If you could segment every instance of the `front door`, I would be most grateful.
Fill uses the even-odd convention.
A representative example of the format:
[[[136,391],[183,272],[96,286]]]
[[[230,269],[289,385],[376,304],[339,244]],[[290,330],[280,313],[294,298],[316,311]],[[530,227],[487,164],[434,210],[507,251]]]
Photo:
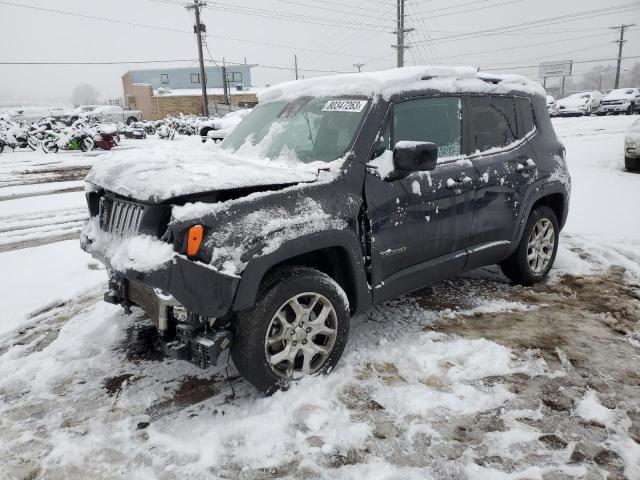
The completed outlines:
[[[462,271],[466,258],[465,248],[468,242],[473,212],[477,174],[472,164],[460,155],[463,150],[462,105],[460,97],[423,97],[396,102],[392,107],[379,137],[382,148],[377,148],[369,165],[365,186],[365,191],[371,236],[371,278],[375,302],[418,288]],[[388,175],[393,169],[393,157],[392,146],[402,140],[433,142],[439,146],[437,167],[431,172],[414,172],[401,179],[391,180]]]

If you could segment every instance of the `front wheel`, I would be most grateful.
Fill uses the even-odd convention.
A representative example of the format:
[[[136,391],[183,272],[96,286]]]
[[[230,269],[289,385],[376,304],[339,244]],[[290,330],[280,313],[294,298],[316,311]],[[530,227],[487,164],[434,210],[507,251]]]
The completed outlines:
[[[331,277],[314,269],[303,267],[290,267],[273,274],[263,282],[255,306],[238,314],[234,324],[235,336],[231,351],[234,363],[246,380],[258,389],[268,394],[287,387],[291,381],[306,375],[329,373],[339,361],[347,342],[350,316],[346,296],[341,288]]]
[[[625,166],[627,170],[633,172],[640,171],[640,158],[633,158],[625,156]]]
[[[86,137],[80,141],[80,150],[83,152],[87,152],[93,150],[95,145],[94,141],[90,137]]]
[[[28,136],[27,139],[27,144],[29,148],[33,151],[36,151],[40,144],[39,140],[36,138],[32,136]]]
[[[531,285],[544,279],[552,268],[557,252],[559,240],[559,225],[555,214],[552,209],[546,206],[539,206],[531,212],[518,247],[512,255],[500,264],[503,273],[516,284]]]

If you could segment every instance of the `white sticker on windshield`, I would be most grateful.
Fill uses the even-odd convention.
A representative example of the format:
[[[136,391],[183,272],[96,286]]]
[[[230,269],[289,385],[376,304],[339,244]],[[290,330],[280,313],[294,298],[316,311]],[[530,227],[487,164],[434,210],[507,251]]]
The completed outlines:
[[[335,100],[328,101],[322,109],[323,112],[361,112],[364,108],[367,103],[367,100],[354,100],[341,99]]]

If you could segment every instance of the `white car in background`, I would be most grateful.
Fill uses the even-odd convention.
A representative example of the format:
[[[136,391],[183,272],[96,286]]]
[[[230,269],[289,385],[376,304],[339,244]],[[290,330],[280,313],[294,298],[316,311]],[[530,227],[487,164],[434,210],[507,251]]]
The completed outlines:
[[[546,99],[547,109],[550,116],[553,116],[555,112],[556,105],[556,101],[554,97],[550,95],[546,95]]]
[[[13,122],[18,123],[33,123],[43,118],[54,117],[59,114],[60,108],[38,107],[26,107],[24,108],[18,108],[8,112],[9,119]]]
[[[603,97],[600,107],[597,112],[597,115],[605,115],[609,113],[618,114],[623,113],[631,115],[632,114],[640,111],[640,88],[623,88],[614,90]]]
[[[243,109],[231,112],[221,117],[203,121],[198,124],[198,132],[202,139],[203,143],[210,139],[217,143],[223,140],[253,109]]]
[[[590,115],[599,109],[602,99],[605,96],[600,92],[594,91],[575,93],[557,101],[555,107],[555,116],[575,116]]]
[[[628,171],[640,171],[640,118],[632,124],[625,137],[624,151],[625,153],[625,165]]]

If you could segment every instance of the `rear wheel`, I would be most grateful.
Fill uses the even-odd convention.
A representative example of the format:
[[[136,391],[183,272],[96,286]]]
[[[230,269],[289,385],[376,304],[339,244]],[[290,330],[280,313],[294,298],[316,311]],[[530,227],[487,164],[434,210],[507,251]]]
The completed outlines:
[[[42,147],[43,151],[46,153],[57,153],[59,149],[59,148],[55,141],[51,140],[47,140],[43,142]]]
[[[632,172],[640,171],[640,158],[637,158],[625,157],[625,166],[628,171],[634,171]]]
[[[291,381],[306,375],[329,373],[339,361],[347,341],[349,329],[349,310],[346,296],[338,284],[326,274],[306,267],[284,269],[272,275],[263,283],[255,307],[239,313],[235,321],[235,336],[231,351],[234,363],[242,375],[256,388],[268,394],[287,387]]]
[[[548,206],[539,206],[531,212],[518,247],[512,255],[500,264],[503,273],[515,283],[526,285],[531,285],[544,279],[552,268],[557,252],[559,236],[559,226],[555,213]]]

